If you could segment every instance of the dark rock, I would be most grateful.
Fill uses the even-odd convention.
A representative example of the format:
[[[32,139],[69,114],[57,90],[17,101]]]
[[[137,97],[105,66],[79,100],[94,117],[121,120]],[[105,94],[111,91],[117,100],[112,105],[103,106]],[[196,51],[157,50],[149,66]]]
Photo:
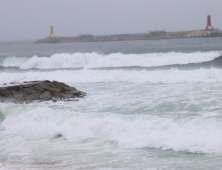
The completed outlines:
[[[46,83],[48,83],[52,84],[52,82],[48,80],[44,80],[40,82]]]
[[[62,90],[65,91],[72,91],[77,89],[73,87],[72,87],[63,87]]]
[[[29,93],[28,93],[22,88],[21,88],[17,90],[21,93],[23,93],[21,94],[25,97],[29,95]]]
[[[17,85],[16,87],[19,89],[23,89],[22,85]]]
[[[0,87],[0,91],[5,90],[8,88],[6,87]]]
[[[37,85],[33,86],[33,89],[37,91],[44,92],[44,90],[43,86],[39,85],[41,84],[35,84]]]
[[[46,91],[40,95],[39,99],[42,100],[50,100],[52,97],[49,91]]]
[[[54,85],[51,83],[43,83],[46,84],[48,86]]]
[[[64,94],[56,92],[51,94],[53,98],[60,98],[60,99],[64,97]]]
[[[64,99],[69,98],[76,98],[71,94],[67,94],[63,96]]]
[[[72,91],[65,91],[64,93],[66,94],[79,95],[81,94],[81,91],[74,90]]]
[[[28,98],[30,97],[26,98],[28,97],[24,98],[26,99],[26,103],[30,103],[33,102],[32,98]]]
[[[53,85],[49,85],[50,88],[56,88],[56,86],[52,84]]]
[[[33,93],[37,92],[31,87],[27,88],[24,88],[24,91],[30,94]]]
[[[0,102],[7,102],[8,98],[9,97],[0,97]]]
[[[21,92],[17,91],[14,91],[13,89],[12,93],[14,97],[22,101],[24,101],[24,98]]]
[[[7,90],[12,91],[13,90],[17,90],[17,87],[15,86],[9,86],[8,85]]]
[[[57,88],[49,88],[48,91],[52,94],[56,92],[59,93],[61,90]]]
[[[48,85],[44,84],[42,82],[37,84],[37,85],[43,89],[46,90],[48,90],[49,86],[48,88]]]
[[[87,93],[80,91],[81,92],[80,95],[85,96],[87,95]]]
[[[19,99],[15,98],[11,98],[6,101],[14,103],[19,103],[20,104],[24,102],[24,100]]]
[[[34,85],[32,84],[22,84],[22,87],[27,88],[32,87]]]
[[[39,80],[35,81],[30,81],[30,83],[37,83],[42,81],[37,81]]]
[[[41,92],[37,92],[33,93],[30,95],[26,97],[25,96],[26,101],[29,101],[38,100],[40,96]]]
[[[0,93],[2,95],[5,97],[11,97],[12,93],[11,95],[11,91],[7,90],[3,90],[5,91],[1,90]]]
[[[82,97],[86,95],[86,93],[81,91],[76,90],[76,88],[72,87],[69,86],[61,82],[56,82],[58,81],[51,82],[47,80],[45,81],[33,81],[25,82],[28,84],[21,84],[5,86],[0,87],[0,102],[4,102],[23,103],[25,100],[25,103],[30,103],[35,100],[44,101],[53,100],[51,101],[56,102],[58,100],[71,101],[76,100],[72,98],[78,97],[78,98]]]
[[[61,89],[64,87],[69,87],[69,86],[63,83],[55,81],[53,81],[53,85],[57,86],[55,87]]]

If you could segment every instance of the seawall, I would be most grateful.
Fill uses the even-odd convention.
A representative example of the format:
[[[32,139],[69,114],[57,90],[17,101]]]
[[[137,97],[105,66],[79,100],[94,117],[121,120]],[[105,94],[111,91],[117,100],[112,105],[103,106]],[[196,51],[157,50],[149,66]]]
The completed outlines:
[[[222,31],[220,30],[198,30],[194,31],[189,31],[171,32],[167,32],[163,34],[130,34],[114,35],[94,36],[89,36],[83,37],[85,36],[65,37],[52,37],[54,38],[49,37],[36,41],[36,43],[57,43],[76,42],[93,42],[112,41],[119,41],[138,40],[143,40],[162,39],[171,39],[184,38],[188,38],[215,37],[222,37]]]

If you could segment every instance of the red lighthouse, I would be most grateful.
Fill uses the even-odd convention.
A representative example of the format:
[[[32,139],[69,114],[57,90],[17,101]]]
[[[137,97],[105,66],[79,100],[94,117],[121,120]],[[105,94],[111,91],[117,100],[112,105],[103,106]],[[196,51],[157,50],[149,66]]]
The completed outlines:
[[[213,30],[213,27],[211,25],[211,16],[209,14],[207,17],[207,25],[205,30]]]

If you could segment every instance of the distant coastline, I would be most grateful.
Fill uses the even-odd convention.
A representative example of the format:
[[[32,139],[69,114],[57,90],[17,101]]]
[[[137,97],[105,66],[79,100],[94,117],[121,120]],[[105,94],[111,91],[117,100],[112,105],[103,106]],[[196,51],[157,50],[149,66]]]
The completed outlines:
[[[55,37],[53,31],[53,29],[51,29],[51,33],[49,37],[43,39],[39,39],[36,43],[58,43],[77,42],[94,42],[113,41],[124,41],[139,40],[143,40],[162,39],[169,39],[188,38],[192,38],[211,37],[222,37],[222,30],[204,30],[184,31],[174,32],[156,31],[152,31],[147,33],[135,34],[119,34],[113,35],[93,36],[95,35],[85,34],[76,36],[68,37]]]

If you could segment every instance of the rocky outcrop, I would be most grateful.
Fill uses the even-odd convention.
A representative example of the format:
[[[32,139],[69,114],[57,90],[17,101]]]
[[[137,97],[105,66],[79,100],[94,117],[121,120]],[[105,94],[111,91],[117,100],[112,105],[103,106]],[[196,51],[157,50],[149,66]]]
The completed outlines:
[[[81,91],[79,91],[75,88],[67,85],[61,82],[59,82],[55,81],[51,82],[47,80],[45,81],[36,81],[24,82],[21,84],[8,84],[10,85],[5,84],[0,86],[0,102],[4,102],[23,103],[29,103],[35,101],[47,101],[51,100],[55,102],[58,100],[73,100],[75,98],[82,97],[86,95],[86,93]]]

